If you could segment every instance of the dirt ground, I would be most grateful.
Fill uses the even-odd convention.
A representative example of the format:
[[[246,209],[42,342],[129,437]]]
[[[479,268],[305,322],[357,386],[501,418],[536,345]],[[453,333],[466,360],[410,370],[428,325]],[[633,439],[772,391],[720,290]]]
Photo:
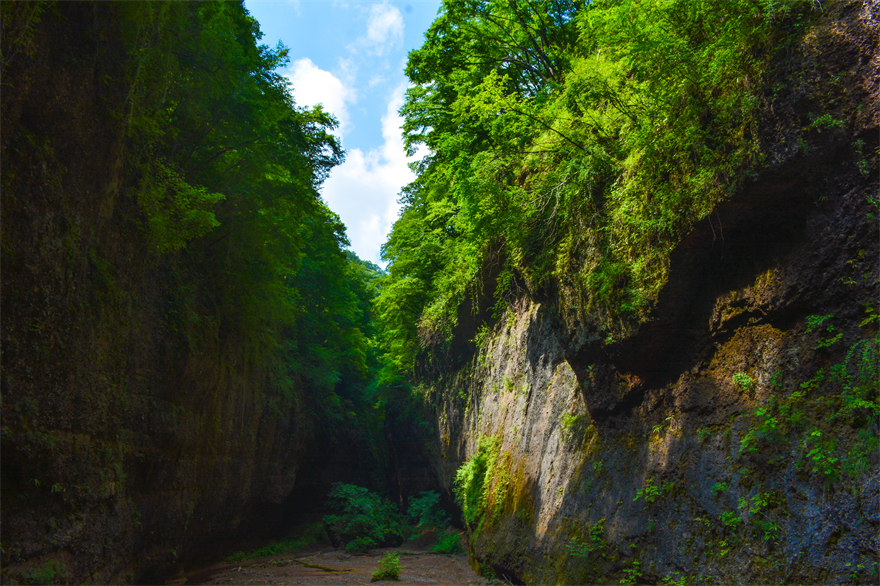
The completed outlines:
[[[402,548],[389,548],[373,550],[366,554],[354,555],[325,546],[292,551],[272,557],[233,564],[228,563],[218,564],[189,574],[178,576],[165,584],[182,585],[196,584],[215,585],[359,585],[371,584],[371,574],[378,569],[379,562],[387,552],[399,552],[401,569],[398,582],[389,581],[384,584],[410,584],[448,586],[461,586],[465,585],[484,586],[491,583],[482,578],[469,567],[467,556],[406,550]]]

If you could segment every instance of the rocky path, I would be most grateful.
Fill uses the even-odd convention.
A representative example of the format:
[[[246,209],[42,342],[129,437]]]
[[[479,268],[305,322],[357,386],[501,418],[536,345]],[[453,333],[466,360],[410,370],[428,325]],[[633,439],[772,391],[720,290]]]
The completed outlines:
[[[196,572],[176,577],[166,584],[247,585],[362,585],[371,584],[371,576],[387,552],[400,552],[400,576],[397,582],[380,582],[376,584],[410,584],[448,586],[476,585],[483,586],[491,583],[471,570],[466,556],[406,550],[396,548],[378,549],[362,555],[351,555],[342,550],[333,550],[326,547],[292,551],[269,558],[234,564],[225,563],[209,567]]]

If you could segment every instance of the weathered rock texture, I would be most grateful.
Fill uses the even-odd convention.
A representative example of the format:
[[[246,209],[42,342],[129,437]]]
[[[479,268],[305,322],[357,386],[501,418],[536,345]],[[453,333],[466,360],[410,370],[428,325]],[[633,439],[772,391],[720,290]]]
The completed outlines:
[[[158,255],[146,240],[134,189],[126,182],[124,116],[118,115],[126,98],[125,55],[110,3],[50,3],[32,33],[30,51],[4,51],[2,139],[2,524],[3,582],[63,583],[153,581],[178,559],[227,536],[256,512],[265,513],[260,523],[271,526],[280,511],[296,504],[287,502],[306,452],[314,460],[337,463],[351,475],[358,474],[357,449],[337,450],[346,434],[325,429],[318,441],[308,398],[295,402],[272,389],[265,370],[243,355],[234,336],[192,344],[176,316],[178,287],[186,281],[187,259],[177,255]],[[329,483],[314,482],[325,495]]]
[[[868,4],[841,3],[800,49],[807,76],[849,75],[845,90],[825,98],[851,114],[844,128],[809,135],[800,146],[792,144],[804,120],[824,106],[795,92],[768,114],[768,165],[752,183],[696,226],[673,253],[669,279],[647,323],[618,329],[618,340],[596,325],[563,326],[550,298],[524,297],[493,325],[483,345],[465,366],[426,383],[423,390],[437,421],[436,471],[450,493],[458,467],[477,456],[489,462],[482,482],[485,510],[469,527],[474,562],[514,582],[578,584],[624,580],[649,584],[687,576],[687,583],[868,583],[877,581],[880,482],[876,417],[865,410],[846,411],[846,381],[831,374],[843,363],[849,380],[877,380],[876,322],[861,325],[878,296],[878,204],[877,161],[854,152],[854,140],[877,145],[877,17]],[[875,353],[859,365],[852,357],[868,347]],[[820,327],[810,328],[811,316],[829,316]],[[870,384],[869,400],[876,404],[876,383]]]

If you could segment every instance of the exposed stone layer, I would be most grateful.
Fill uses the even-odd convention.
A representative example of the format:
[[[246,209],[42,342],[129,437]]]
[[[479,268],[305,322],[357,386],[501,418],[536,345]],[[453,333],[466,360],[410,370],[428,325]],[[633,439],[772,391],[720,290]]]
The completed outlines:
[[[880,485],[876,454],[869,453],[869,470],[831,485],[806,465],[809,425],[776,439],[778,446],[762,444],[755,455],[742,451],[743,439],[762,422],[753,413],[774,398],[785,400],[818,373],[844,360],[846,350],[869,333],[858,327],[860,310],[877,295],[877,224],[866,219],[865,189],[856,188],[833,197],[835,204],[815,207],[798,242],[748,282],[717,295],[712,303],[691,305],[709,308],[705,334],[678,348],[688,359],[669,351],[671,364],[683,364],[670,383],[652,386],[611,362],[571,365],[557,340],[558,326],[551,307],[524,301],[497,324],[491,339],[470,369],[460,370],[430,392],[437,406],[441,449],[436,468],[449,489],[457,466],[477,452],[481,437],[497,437],[500,466],[490,481],[496,496],[480,529],[472,527],[473,553],[479,562],[526,583],[588,583],[602,575],[616,575],[637,560],[644,575],[660,579],[676,572],[739,581],[844,581],[852,572],[847,564],[876,564]],[[771,494],[769,517],[750,520],[775,523],[778,537],[767,541],[748,527],[749,516],[739,499]],[[819,336],[804,331],[807,315],[831,314],[843,336],[837,348],[815,350]],[[607,557],[586,560],[570,555],[571,538],[581,539],[603,518]],[[857,443],[860,429],[840,418],[828,431],[841,447]],[[844,284],[847,277],[824,271],[827,265],[845,264],[847,256],[863,271],[858,284]],[[735,374],[745,372],[754,383],[747,391],[735,384]],[[804,417],[819,420],[831,416],[831,407]],[[657,489],[650,503],[637,495]]]
[[[465,462],[493,450],[485,480],[485,512],[470,526],[473,561],[515,582],[576,584],[624,580],[652,583],[684,576],[720,583],[841,583],[877,580],[880,480],[876,447],[877,422],[872,415],[843,415],[845,384],[829,375],[845,363],[850,375],[876,377],[876,354],[858,370],[851,357],[869,345],[876,351],[876,324],[861,324],[878,297],[878,191],[876,158],[867,162],[851,148],[858,138],[876,141],[878,120],[875,77],[877,21],[867,6],[852,2],[835,4],[834,21],[818,27],[801,51],[833,71],[846,69],[853,82],[838,105],[865,103],[844,130],[814,136],[798,149],[786,144],[787,130],[819,105],[794,95],[768,115],[768,165],[754,181],[696,226],[673,253],[669,278],[648,321],[619,329],[617,340],[595,325],[565,326],[557,316],[551,299],[524,297],[494,324],[483,345],[465,367],[446,373],[439,382],[425,382],[425,401],[435,409],[438,447],[434,466],[451,493],[457,468]],[[825,315],[822,326],[809,325]],[[822,38],[824,54],[814,46]]]

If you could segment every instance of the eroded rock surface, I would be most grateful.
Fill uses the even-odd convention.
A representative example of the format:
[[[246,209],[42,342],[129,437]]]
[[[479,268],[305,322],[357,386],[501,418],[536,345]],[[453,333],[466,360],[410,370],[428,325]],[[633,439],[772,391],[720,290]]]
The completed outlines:
[[[687,578],[719,583],[865,583],[877,580],[880,482],[874,416],[851,407],[853,388],[877,377],[875,308],[878,292],[877,170],[861,168],[849,145],[858,137],[877,136],[877,109],[860,112],[847,132],[825,134],[801,152],[785,144],[785,127],[815,105],[792,100],[777,107],[769,166],[750,184],[697,225],[673,252],[668,281],[648,319],[636,326],[603,329],[601,324],[564,324],[547,297],[526,295],[493,325],[486,342],[463,368],[448,370],[439,382],[427,381],[423,392],[437,422],[435,469],[450,493],[461,464],[481,458],[489,464],[477,488],[484,487],[484,509],[469,525],[474,560],[513,582],[576,584],[623,580],[646,583]],[[847,70],[859,80],[848,90],[867,106],[877,103],[871,66],[878,58],[866,40],[877,36],[876,14],[858,3],[843,3],[833,23],[815,33],[826,44],[818,62]]]

